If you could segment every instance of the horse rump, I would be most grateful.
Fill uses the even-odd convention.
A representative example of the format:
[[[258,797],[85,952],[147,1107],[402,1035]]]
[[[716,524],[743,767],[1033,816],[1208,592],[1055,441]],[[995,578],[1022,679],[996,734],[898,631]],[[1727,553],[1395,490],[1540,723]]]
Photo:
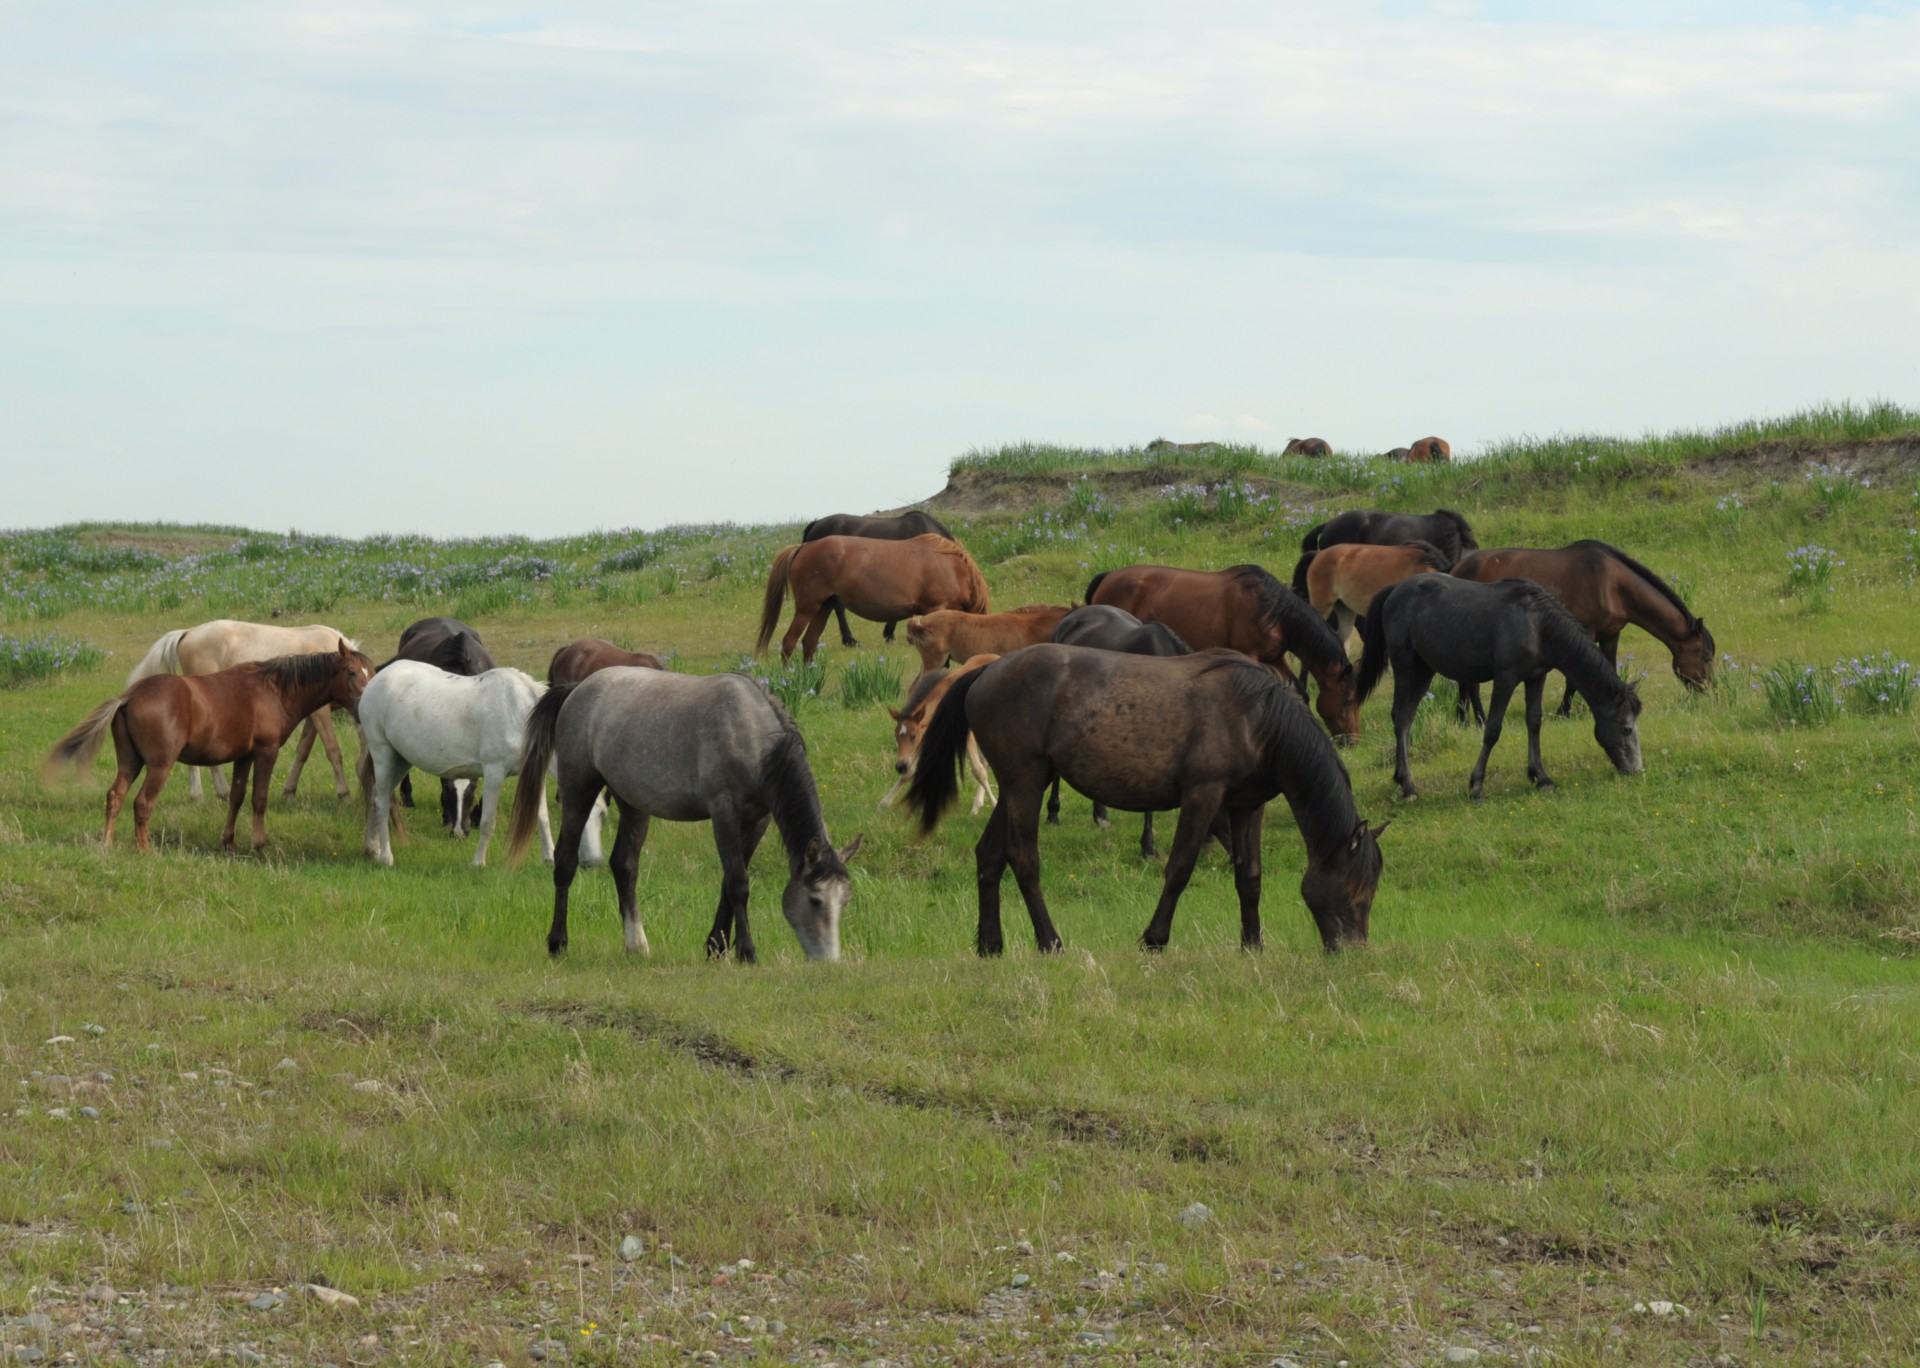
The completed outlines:
[[[539,698],[527,719],[518,767],[519,778],[509,816],[507,859],[509,867],[517,867],[523,859],[542,810],[547,771],[551,761],[558,716],[562,706],[578,684],[550,686]]]

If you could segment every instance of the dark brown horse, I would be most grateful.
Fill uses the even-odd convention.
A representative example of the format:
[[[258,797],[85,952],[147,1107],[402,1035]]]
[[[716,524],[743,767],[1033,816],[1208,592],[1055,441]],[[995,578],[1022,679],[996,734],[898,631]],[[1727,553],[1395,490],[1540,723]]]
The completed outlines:
[[[831,536],[782,548],[772,563],[755,651],[763,654],[773,635],[786,594],[791,586],[796,612],[781,643],[782,661],[788,658],[804,632],[803,660],[811,662],[831,614],[829,601],[837,597],[852,613],[875,621],[896,620],[948,607],[983,614],[989,610],[987,585],[976,563],[958,543],[931,533],[899,542],[848,536]]]
[[[1327,951],[1367,941],[1370,908],[1382,867],[1377,837],[1357,816],[1347,773],[1331,743],[1273,672],[1225,649],[1166,659],[1042,643],[1002,659],[955,682],[927,729],[908,801],[929,831],[957,794],[956,762],[971,732],[1002,783],[1001,796],[975,849],[979,908],[976,948],[981,955],[1001,954],[1000,883],[1010,862],[1042,952],[1062,947],[1041,892],[1038,835],[1042,795],[1056,774],[1098,802],[1133,811],[1180,809],[1159,902],[1141,940],[1151,950],[1168,944],[1175,909],[1217,813],[1228,816],[1243,948],[1260,946],[1261,828],[1266,802],[1284,794],[1305,839],[1309,859],[1301,890]]]
[[[1316,437],[1290,439],[1283,450],[1282,455],[1296,455],[1317,458],[1326,457],[1331,454],[1330,445],[1323,439]]]
[[[353,708],[373,673],[373,661],[341,640],[336,651],[253,662],[198,676],[160,675],[143,678],[119,696],[102,704],[54,747],[44,767],[48,774],[67,764],[77,772],[91,763],[110,729],[114,740],[119,771],[107,795],[103,845],[112,848],[116,820],[129,787],[145,768],[148,777],[135,801],[136,847],[147,851],[151,808],[177,762],[195,766],[234,765],[222,848],[231,851],[250,769],[253,775],[253,849],[258,852],[266,843],[264,818],[272,771],[282,745],[304,719],[322,707]]]
[[[1344,743],[1359,737],[1359,719],[1352,666],[1329,625],[1263,568],[1249,564],[1214,573],[1147,564],[1097,574],[1087,587],[1087,603],[1119,606],[1141,620],[1162,622],[1196,651],[1219,647],[1238,651],[1274,669],[1299,686],[1284,657],[1291,652],[1321,686],[1315,705],[1333,737]]]
[[[1557,549],[1506,548],[1473,552],[1453,567],[1454,576],[1484,583],[1517,576],[1546,587],[1591,635],[1609,664],[1616,664],[1619,637],[1627,624],[1638,626],[1659,640],[1670,652],[1673,672],[1689,690],[1705,689],[1713,679],[1715,643],[1703,620],[1694,616],[1678,594],[1655,573],[1614,546],[1595,540],[1582,540]],[[1570,682],[1558,712],[1569,715],[1574,689]]]
[[[1391,546],[1420,541],[1431,543],[1446,556],[1448,567],[1479,546],[1465,517],[1452,509],[1441,508],[1429,515],[1398,513],[1379,510],[1348,510],[1307,530],[1301,541],[1302,555],[1292,574],[1292,587],[1301,598],[1309,597],[1307,574],[1313,553],[1334,545],[1356,543]]]
[[[1420,573],[1447,573],[1450,560],[1430,543],[1418,541],[1396,546],[1377,546],[1361,543],[1340,543],[1307,556],[1307,596],[1315,613],[1327,619],[1344,647],[1356,619],[1364,617],[1367,606],[1383,588]]]
[[[906,540],[917,536],[931,534],[953,539],[953,535],[946,525],[923,511],[912,510],[899,515],[869,515],[835,514],[816,519],[804,528],[801,540],[803,544],[834,535],[858,536],[884,540]],[[837,618],[843,645],[850,647],[859,644],[851,633],[844,608],[836,600],[830,605]],[[887,620],[882,637],[888,644],[894,640],[896,620]]]
[[[601,669],[617,666],[628,666],[658,670],[666,670],[666,665],[658,656],[643,652],[629,652],[603,639],[581,638],[558,649],[549,663],[548,685],[554,687],[576,684]]]
[[[433,617],[410,624],[401,634],[394,658],[428,663],[453,674],[471,678],[494,668],[496,664],[475,629],[462,621],[445,617]],[[442,778],[440,791],[442,824],[456,836],[464,836],[474,816],[473,809],[477,794],[470,781]],[[404,807],[413,807],[410,766],[400,781],[399,798]]]
[[[1451,462],[1451,446],[1446,440],[1436,436],[1430,436],[1419,439],[1412,443],[1404,459],[1410,462],[1422,463],[1429,462]]]

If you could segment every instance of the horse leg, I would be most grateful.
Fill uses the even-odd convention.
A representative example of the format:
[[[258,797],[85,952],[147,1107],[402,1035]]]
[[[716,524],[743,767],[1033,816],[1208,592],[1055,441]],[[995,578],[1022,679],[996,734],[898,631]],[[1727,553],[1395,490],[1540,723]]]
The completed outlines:
[[[603,831],[608,812],[607,798],[604,793],[595,799],[581,839],[580,860],[585,867],[597,867],[606,863],[607,857],[604,852]]]
[[[803,664],[811,664],[817,652],[818,644],[831,617],[830,612],[823,606],[815,615],[807,627],[802,642]]]
[[[886,644],[890,645],[894,643],[897,620],[890,619],[885,622],[883,630],[883,639]]]
[[[157,798],[167,781],[175,762],[175,757],[157,758],[149,757],[146,767],[146,779],[134,803],[136,850],[143,852],[149,850],[149,830],[151,815]]]
[[[1529,744],[1528,775],[1538,789],[1550,789],[1554,783],[1544,769],[1540,740],[1545,683],[1545,675],[1525,681],[1525,705]]]
[[[252,793],[253,824],[252,829],[252,850],[257,854],[266,844],[265,816],[271,789],[271,775],[277,760],[279,746],[257,750],[255,754]]]
[[[1110,829],[1112,825],[1107,808],[1103,804],[1095,802],[1093,806],[1093,822],[1096,828],[1100,830]]]
[[[1502,733],[1504,716],[1517,681],[1509,677],[1497,677],[1493,680],[1481,752],[1469,780],[1470,797],[1478,802],[1483,796],[1485,774],[1490,754]]]
[[[838,596],[835,596],[828,601],[837,619],[843,647],[855,647],[859,644],[851,632],[847,614]],[[887,640],[891,641],[890,623]]]
[[[378,864],[390,867],[393,863],[391,840],[392,798],[398,761],[397,753],[384,744],[368,740],[368,744],[373,762],[373,776],[367,798],[367,819],[363,842],[363,852]]]
[[[316,714],[309,714],[303,722],[294,760],[287,777],[284,797],[295,797],[299,777],[312,750],[317,731]]]
[[[440,782],[440,794],[439,807],[443,826],[453,838],[457,839],[464,835],[466,829],[465,820],[466,812],[465,789],[466,781],[441,777]],[[410,786],[410,775],[402,780],[402,804],[406,802],[405,790]]]
[[[224,798],[228,797],[230,790],[227,771],[223,766],[213,766],[209,768],[214,796],[218,798]]]
[[[620,818],[613,849],[608,864],[614,881],[622,922],[624,944],[628,952],[650,954],[650,948],[638,914],[636,891],[639,860],[650,827],[650,815],[642,810],[619,801]],[[601,810],[605,794],[596,795],[594,807]],[[565,838],[568,830],[563,819],[561,836]]]
[[[1047,824],[1056,826],[1060,824],[1059,816],[1060,810],[1061,780],[1057,773],[1053,780],[1046,808],[1046,818]]]
[[[752,849],[735,808],[716,804],[711,820],[714,840],[722,868],[721,890],[713,926],[706,941],[706,951],[710,958],[723,958],[731,946],[737,959],[745,963],[754,963],[755,956],[747,921],[747,905],[750,889],[748,862]]]
[[[1032,923],[1037,947],[1043,953],[1061,950],[1062,941],[1050,918],[1039,881],[1040,869],[1038,842],[1040,810],[1040,789],[1022,787],[1017,791],[1003,788],[1003,802],[994,810],[997,819],[1003,811],[1007,813],[1002,850],[1002,867],[1010,863]],[[997,904],[998,876],[993,884]]]
[[[482,815],[478,831],[478,844],[472,866],[478,868],[485,867],[487,851],[494,826],[506,775],[504,762],[483,767]],[[542,831],[543,857],[551,858],[551,835],[547,819],[543,776],[538,776],[543,785],[540,797],[540,824]]]
[[[235,761],[229,795],[228,815],[222,833],[222,847],[225,852],[232,854],[239,811],[244,802],[245,792],[252,768],[253,758],[251,753]]]
[[[1168,858],[1161,894],[1153,916],[1142,936],[1143,947],[1154,952],[1163,949],[1169,942],[1175,907],[1189,880],[1200,851],[1206,840],[1224,795],[1224,786],[1213,783],[1188,792],[1183,798],[1173,844]]]
[[[398,791],[398,800],[401,806],[410,808],[415,806],[411,782],[411,768],[402,776]],[[444,818],[444,803],[443,805],[443,820]],[[443,780],[443,786],[447,781]]]
[[[1157,857],[1157,849],[1154,837],[1154,814],[1150,809],[1144,815],[1140,841],[1140,857],[1144,860],[1149,860]]]
[[[1259,908],[1262,880],[1260,839],[1265,806],[1227,813],[1236,891],[1239,899],[1241,915],[1241,942],[1243,950],[1259,949],[1263,944]]]
[[[190,799],[199,799],[204,797],[204,789],[202,783],[202,767],[196,766],[188,766],[189,784],[188,795]]]
[[[1000,956],[1004,948],[1002,927],[1000,886],[1006,867],[1006,832],[1008,804],[1004,799],[993,810],[975,847],[977,888],[979,912],[976,933],[976,953],[981,957]]]
[[[1394,661],[1395,695],[1391,713],[1396,735],[1396,761],[1393,779],[1401,786],[1403,798],[1418,798],[1418,793],[1411,779],[1409,753],[1410,729],[1419,706],[1434,676],[1434,671],[1415,656],[1403,662]]]
[[[991,773],[973,735],[969,733],[967,745],[967,761],[977,788],[969,815],[977,814],[983,806],[996,801],[991,782]]]

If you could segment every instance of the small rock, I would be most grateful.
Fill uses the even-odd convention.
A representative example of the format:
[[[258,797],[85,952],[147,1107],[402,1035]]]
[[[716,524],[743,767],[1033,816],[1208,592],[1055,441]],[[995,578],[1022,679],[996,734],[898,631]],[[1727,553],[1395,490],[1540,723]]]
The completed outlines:
[[[164,1299],[183,1299],[191,1297],[197,1292],[193,1286],[163,1284],[158,1288],[157,1295]]]
[[[45,1351],[40,1346],[31,1344],[21,1344],[8,1351],[8,1358],[14,1362],[25,1363],[36,1363],[45,1358]]]
[[[1030,1276],[1022,1271],[1012,1275],[1009,1281],[1009,1286],[1015,1288],[1022,1288],[1028,1286],[1031,1281]]]
[[[110,1071],[101,1070],[93,1072],[90,1076],[91,1080],[98,1083],[108,1084],[114,1081],[115,1075]]]
[[[1269,1361],[1267,1368],[1302,1368],[1298,1362],[1288,1357],[1277,1357]]]
[[[618,1248],[618,1257],[625,1262],[632,1262],[638,1260],[645,1252],[645,1245],[643,1240],[637,1235],[630,1234],[623,1238]]]
[[[292,1057],[282,1057],[273,1067],[273,1071],[280,1072],[297,1071],[300,1066]]]
[[[720,1355],[715,1351],[709,1349],[700,1351],[693,1355],[693,1361],[700,1363],[720,1363]]]
[[[1715,1368],[1738,1368],[1739,1361],[1734,1355],[1727,1353],[1720,1353],[1712,1361]]]
[[[1015,1253],[1023,1257],[1031,1257],[1034,1253],[1034,1244],[1029,1240],[1021,1239],[1014,1247]]]
[[[112,1304],[117,1300],[119,1295],[116,1289],[110,1285],[102,1283],[88,1287],[83,1295],[86,1301],[101,1304]]]
[[[1111,1337],[1103,1332],[1091,1330],[1078,1332],[1077,1339],[1080,1344],[1090,1346],[1103,1345],[1109,1342]]]
[[[1053,1256],[1056,1262],[1064,1264],[1073,1264],[1078,1262],[1077,1258],[1072,1253],[1065,1251],[1059,1251]]]
[[[774,1336],[778,1336],[784,1334],[787,1328],[783,1320],[775,1319],[767,1322],[767,1333]]]
[[[310,1283],[304,1286],[304,1290],[309,1296],[325,1305],[344,1309],[357,1308],[360,1304],[356,1297],[324,1284]]]
[[[231,1352],[231,1356],[241,1363],[251,1365],[264,1364],[267,1360],[266,1355],[247,1345],[238,1345]]]
[[[70,1119],[70,1113],[68,1108],[57,1107],[48,1109],[46,1114],[49,1118],[61,1121],[65,1121]]]
[[[764,1318],[757,1315],[745,1315],[740,1318],[739,1326],[742,1332],[751,1335],[767,1334],[768,1324]]]
[[[85,1033],[95,1036],[102,1036],[107,1033],[104,1026],[94,1023],[87,1023],[82,1028]]]
[[[147,1140],[147,1148],[162,1151],[170,1151],[173,1147],[172,1141],[165,1137],[152,1137]]]
[[[277,1309],[285,1304],[285,1297],[281,1293],[269,1291],[258,1295],[249,1300],[248,1305],[256,1311],[265,1312]]]
[[[1198,1229],[1213,1221],[1213,1211],[1203,1203],[1194,1202],[1179,1212],[1177,1218],[1187,1229]]]
[[[1632,1310],[1639,1314],[1649,1314],[1661,1317],[1678,1316],[1683,1318],[1690,1316],[1690,1309],[1682,1304],[1664,1300],[1655,1300],[1647,1302],[1635,1302]]]
[[[357,1092],[366,1093],[378,1093],[384,1086],[380,1080],[374,1079],[363,1079],[352,1084],[352,1089]]]
[[[539,1362],[565,1358],[569,1352],[568,1346],[561,1340],[547,1339],[533,1343],[529,1349],[529,1356],[535,1361]]]
[[[41,1082],[43,1087],[51,1090],[69,1088],[72,1082],[71,1077],[63,1074],[42,1075]]]
[[[43,1043],[47,1046],[54,1046],[72,1043],[76,1043],[76,1038],[70,1035],[62,1034],[49,1038]]]
[[[79,1108],[79,1115],[86,1119],[95,1120],[100,1117],[100,1113],[98,1109],[90,1105],[85,1105]]]
[[[1443,1357],[1444,1362],[1451,1364],[1468,1364],[1477,1362],[1481,1356],[1480,1351],[1474,1348],[1465,1346],[1452,1346],[1445,1350]]]

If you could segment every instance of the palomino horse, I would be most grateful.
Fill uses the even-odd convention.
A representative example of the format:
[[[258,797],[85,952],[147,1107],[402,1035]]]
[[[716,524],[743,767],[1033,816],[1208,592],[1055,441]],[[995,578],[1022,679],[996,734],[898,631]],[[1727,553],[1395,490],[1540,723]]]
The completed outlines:
[[[889,807],[910,781],[917,767],[921,741],[926,725],[946,693],[958,679],[1000,658],[997,654],[982,654],[971,657],[953,670],[939,669],[924,672],[913,683],[901,709],[888,708],[894,723],[897,781],[878,804],[883,808]],[[976,787],[970,814],[977,814],[984,805],[995,801],[991,773],[977,747],[969,737],[966,758]]]
[[[837,596],[849,611],[872,620],[900,619],[949,607],[982,614],[989,610],[987,586],[977,565],[959,543],[930,533],[899,542],[838,535],[785,547],[773,558],[755,651],[762,654],[771,640],[788,587],[792,586],[796,612],[781,643],[781,660],[789,658],[804,629],[803,659],[810,664],[831,614],[827,601]]]
[[[1317,458],[1326,457],[1331,454],[1330,445],[1323,439],[1316,437],[1307,438],[1290,438],[1283,450],[1282,455],[1296,455]]]
[[[1410,462],[1422,463],[1429,462],[1451,462],[1451,446],[1446,440],[1436,436],[1429,436],[1417,440],[1411,444],[1404,459]]]
[[[551,857],[552,847],[545,803],[545,771],[520,772],[518,766],[527,718],[545,688],[520,670],[501,666],[476,676],[459,676],[419,662],[401,660],[385,666],[360,697],[363,749],[359,769],[366,805],[365,853],[383,866],[393,865],[391,794],[409,765],[448,778],[484,781],[478,844],[471,864],[484,867],[506,777],[521,772],[520,789],[538,797],[544,856]]]
[[[1595,540],[1582,540],[1558,549],[1509,548],[1474,552],[1452,567],[1454,576],[1483,583],[1510,577],[1525,578],[1548,589],[1596,641],[1600,652],[1611,666],[1616,662],[1619,638],[1627,624],[1638,626],[1660,641],[1670,652],[1673,672],[1688,689],[1702,690],[1712,682],[1716,645],[1703,620],[1694,616],[1676,592],[1651,570],[1611,545]],[[1573,688],[1569,683],[1558,712],[1570,715]]]
[[[1392,715],[1396,733],[1396,778],[1406,798],[1416,797],[1408,760],[1409,731],[1418,707],[1436,672],[1465,687],[1492,681],[1481,753],[1468,782],[1471,798],[1482,798],[1488,758],[1501,733],[1504,714],[1515,687],[1524,684],[1529,745],[1528,775],[1541,789],[1553,786],[1541,760],[1540,733],[1545,676],[1559,668],[1587,700],[1594,718],[1596,740],[1621,774],[1633,774],[1643,768],[1636,724],[1642,706],[1635,687],[1624,682],[1590,641],[1584,628],[1542,587],[1516,578],[1485,585],[1442,575],[1418,575],[1383,590],[1370,604],[1364,626],[1364,652],[1358,688],[1363,699],[1371,693],[1391,660],[1395,686]]]
[[[1441,508],[1430,515],[1404,514],[1373,510],[1349,510],[1308,530],[1301,542],[1302,557],[1293,571],[1292,586],[1302,599],[1310,596],[1305,575],[1312,553],[1337,544],[1358,543],[1395,546],[1418,541],[1430,543],[1445,555],[1449,567],[1478,546],[1466,519],[1456,511]]]
[[[1377,837],[1356,814],[1348,775],[1330,741],[1274,673],[1231,651],[1213,650],[1186,657],[1158,658],[1045,644],[1022,650],[964,678],[950,690],[928,728],[908,802],[929,830],[957,793],[955,761],[970,730],[1002,783],[1002,795],[975,849],[979,908],[976,948],[981,955],[1001,954],[1000,883],[1010,862],[1042,952],[1062,947],[1041,893],[1038,835],[1042,795],[1056,773],[1078,790],[1115,807],[1142,812],[1178,807],[1180,816],[1157,907],[1141,939],[1150,950],[1167,945],[1176,906],[1217,813],[1227,814],[1244,949],[1260,946],[1261,828],[1266,802],[1284,793],[1305,840],[1309,859],[1301,890],[1327,951],[1367,941],[1370,908],[1382,867]]]
[[[1359,736],[1358,706],[1353,692],[1353,668],[1330,626],[1261,567],[1249,564],[1213,572],[1144,565],[1101,573],[1088,584],[1086,601],[1123,608],[1142,621],[1161,621],[1196,650],[1219,647],[1237,650],[1278,671],[1305,695],[1285,661],[1286,653],[1296,654],[1321,687],[1315,706],[1334,737],[1344,743]]]
[[[1375,595],[1389,585],[1420,573],[1447,573],[1449,558],[1429,542],[1412,542],[1397,546],[1377,546],[1360,543],[1341,543],[1304,556],[1308,597],[1315,613],[1329,620],[1344,649],[1355,620],[1362,617]]]
[[[128,676],[128,688],[142,678],[162,673],[204,675],[242,664],[295,655],[332,651],[335,641],[345,640],[350,649],[359,650],[359,643],[332,628],[318,623],[296,628],[223,619],[169,632],[157,640]],[[298,780],[317,736],[332,767],[339,798],[350,796],[342,752],[327,709],[309,715],[285,782],[284,796],[296,794]],[[189,769],[189,797],[202,797],[199,768]],[[226,778],[216,770],[212,778],[216,796],[227,796]]]
[[[547,681],[550,687],[577,684],[598,670],[614,666],[628,666],[658,670],[667,669],[664,660],[650,653],[627,651],[603,639],[581,638],[559,648],[550,660]]]
[[[555,687],[539,702],[529,720],[519,765],[526,774],[544,773],[552,762],[558,770],[561,822],[554,864],[554,913],[547,944],[551,955],[566,950],[568,899],[577,864],[574,851],[601,790],[610,790],[622,816],[610,859],[628,951],[648,952],[635,898],[639,859],[651,819],[710,822],[723,869],[721,900],[705,946],[712,957],[733,951],[745,963],[757,957],[748,922],[749,863],[771,820],[785,843],[790,877],[782,897],[784,913],[808,959],[838,959],[840,917],[851,892],[847,864],[862,843],[858,836],[841,851],[831,845],[801,732],[782,706],[754,681],[737,674],[697,677],[643,669],[613,668],[598,672],[579,685]],[[533,825],[533,793],[525,785],[517,792],[510,825],[509,859],[520,859]]]
[[[415,622],[403,630],[393,659],[407,659],[429,664],[456,675],[474,676],[496,667],[475,629],[461,621],[445,617],[434,617]],[[464,837],[471,822],[474,792],[469,780],[442,779],[440,808],[443,825],[456,837]],[[413,807],[410,769],[400,780],[399,795],[402,805]]]
[[[952,540],[954,535],[943,523],[923,511],[913,510],[899,515],[863,515],[841,514],[828,515],[810,522],[803,531],[801,541],[805,543],[834,535],[857,536],[885,540],[903,540],[922,535],[932,534]],[[859,644],[851,633],[844,608],[835,600],[831,606],[837,618],[843,646],[851,647]],[[884,627],[883,638],[889,644],[894,641],[896,620],[887,620]]]
[[[1057,624],[1073,609],[1067,605],[1031,605],[997,613],[982,613],[945,609],[907,619],[907,641],[919,651],[923,672],[938,669],[951,660],[964,660],[979,654],[1006,654],[1025,646],[1049,640]]]
[[[176,762],[209,767],[234,764],[222,849],[233,850],[237,820],[252,772],[252,848],[258,852],[267,842],[264,819],[272,771],[281,748],[300,721],[327,707],[354,708],[373,673],[373,662],[336,635],[336,650],[248,663],[202,675],[161,674],[138,679],[121,695],[101,705],[56,745],[45,766],[48,772],[69,763],[76,771],[90,764],[111,729],[119,769],[107,796],[103,845],[112,848],[116,820],[130,786],[144,768],[148,777],[134,803],[136,848],[146,851],[152,809]]]

